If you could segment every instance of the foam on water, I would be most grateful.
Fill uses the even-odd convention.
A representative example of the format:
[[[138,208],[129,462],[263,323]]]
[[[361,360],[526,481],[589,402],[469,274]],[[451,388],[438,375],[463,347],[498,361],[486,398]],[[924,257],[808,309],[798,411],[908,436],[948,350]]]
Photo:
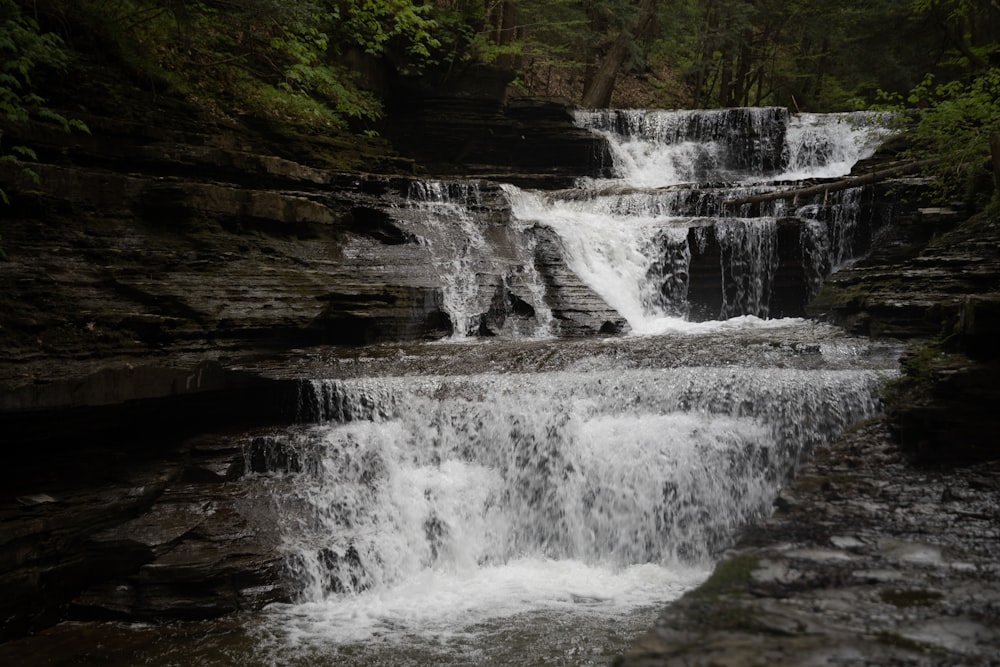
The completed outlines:
[[[835,178],[848,175],[857,162],[872,156],[879,145],[889,135],[879,114],[862,112],[835,114],[820,114],[800,113],[792,116],[788,125],[785,143],[785,169],[773,179],[783,181],[801,180],[812,178]]]
[[[765,516],[778,489],[803,455],[849,424],[877,411],[876,387],[885,375],[876,371],[698,368],[567,371],[538,374],[397,377],[313,382],[305,385],[317,405],[308,410],[323,422],[275,437],[270,449],[285,452],[284,463],[265,476],[276,524],[283,530],[290,568],[300,586],[297,604],[271,607],[283,642],[305,646],[434,643],[496,629],[498,623],[539,612],[616,618],[670,600],[702,580],[713,558],[740,526]]]
[[[703,580],[708,574],[706,567],[667,567],[651,564],[638,565],[619,570],[572,561],[523,557],[504,564],[459,570],[423,570],[394,586],[339,600],[323,600],[293,605],[274,605],[269,610],[286,631],[285,641],[292,645],[399,643],[419,637],[440,643],[451,637],[471,634],[476,626],[508,619],[530,612],[564,612],[611,619],[639,607],[667,602]]]

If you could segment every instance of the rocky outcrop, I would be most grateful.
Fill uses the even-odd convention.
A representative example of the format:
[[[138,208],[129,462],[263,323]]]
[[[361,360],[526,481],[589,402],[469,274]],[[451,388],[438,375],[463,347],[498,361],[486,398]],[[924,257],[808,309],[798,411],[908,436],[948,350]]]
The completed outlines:
[[[391,108],[397,112],[389,132],[394,145],[405,155],[415,160],[430,173],[440,176],[473,176],[499,179],[525,187],[543,188],[570,187],[580,175],[610,176],[611,161],[606,144],[593,133],[575,126],[565,101],[553,99],[525,98],[507,98],[507,87],[514,73],[485,65],[477,65],[429,90],[410,80],[398,81],[392,92]]]
[[[560,335],[571,336],[589,333],[620,333],[627,330],[628,325],[618,312],[608,306],[606,302],[584,284],[566,263],[558,236],[551,228],[537,225],[530,230],[536,242],[535,253],[535,262],[545,282],[551,308]]]
[[[994,548],[998,530],[997,509],[1000,504],[1000,467],[995,462],[972,467],[930,471],[913,467],[899,451],[884,424],[873,421],[852,431],[831,447],[821,451],[777,501],[778,511],[765,525],[747,531],[737,545],[727,553],[707,582],[668,607],[654,627],[614,664],[626,667],[771,664],[775,665],[840,664],[919,665],[992,664],[1000,647],[996,603],[1000,597]]]
[[[998,395],[995,380],[998,369],[996,342],[1000,331],[1000,226],[995,219],[984,215],[959,223],[955,213],[943,215],[941,209],[916,211],[909,230],[903,225],[894,244],[888,244],[863,264],[830,276],[818,299],[810,305],[810,313],[839,323],[854,333],[931,341],[912,348],[903,359],[904,377],[892,387],[888,411],[894,430],[902,446],[925,462],[949,460],[953,462],[992,459],[1000,454],[996,444]]]
[[[0,501],[0,582],[5,592],[0,605],[0,639],[7,639],[65,618],[157,620],[211,617],[289,598],[281,574],[283,564],[273,537],[258,531],[248,519],[254,503],[242,478],[245,467],[239,440],[202,437],[179,445],[157,447],[147,434],[147,448],[140,452],[78,443],[56,452],[50,448],[42,460],[22,461],[4,472],[4,496]]]
[[[999,289],[1000,259],[997,243],[1000,236],[996,221],[982,218],[956,226],[961,217],[957,211],[935,208],[922,208],[900,217],[894,237],[885,240],[871,257],[856,266],[830,276],[818,298],[809,305],[808,314],[842,325],[851,332],[864,335],[912,338],[958,334],[986,339],[995,325],[995,303]],[[963,326],[970,330],[967,334],[959,331]]]
[[[448,204],[447,197],[475,193],[473,224],[495,255],[495,266],[471,266],[472,336],[534,330],[540,315],[531,291],[535,273],[552,264],[542,250],[525,267],[509,227],[509,207],[496,183],[463,178],[472,172],[524,175],[522,181],[540,187],[564,186],[579,176],[599,173],[602,142],[573,126],[566,108],[554,103],[446,96],[424,102],[412,142],[400,141],[405,157],[341,142],[336,136],[309,138],[204,118],[180,103],[143,97],[143,101],[101,114],[98,101],[84,117],[93,134],[68,136],[40,125],[18,128],[19,138],[37,150],[38,186],[28,184],[20,170],[5,162],[0,178],[12,201],[3,216],[0,309],[0,424],[7,462],[0,508],[0,583],[5,591],[0,609],[0,641],[64,618],[170,619],[215,616],[288,598],[273,537],[250,530],[247,488],[240,480],[244,453],[193,434],[294,420],[294,383],[262,378],[242,370],[263,357],[300,346],[436,339],[452,335],[461,324],[446,310],[440,258],[433,243],[448,241],[425,208]],[[568,273],[554,267],[546,279],[558,289],[575,291],[593,304],[592,313],[570,314],[571,306],[554,304],[552,313],[567,335],[598,332],[617,316]],[[430,184],[446,193],[441,203],[413,173],[415,157],[463,180]]]
[[[417,237],[407,211],[412,179],[382,176],[341,176],[314,172],[296,188],[250,188],[230,183],[205,182],[38,164],[37,170],[49,194],[17,198],[5,223],[3,238],[8,257],[0,266],[6,288],[0,298],[0,308],[5,314],[0,330],[8,361],[0,372],[8,392],[3,399],[5,409],[29,409],[34,383],[51,379],[45,364],[62,363],[61,374],[88,375],[88,360],[119,357],[121,365],[148,365],[147,358],[212,358],[271,347],[440,338],[452,334],[455,326],[443,306],[442,284],[433,247]],[[486,329],[500,329],[531,297],[512,275],[520,271],[518,259],[500,230],[508,213],[495,185],[479,213],[484,236],[494,239],[501,261],[476,273]],[[599,320],[586,325],[597,331],[608,318],[606,305]]]

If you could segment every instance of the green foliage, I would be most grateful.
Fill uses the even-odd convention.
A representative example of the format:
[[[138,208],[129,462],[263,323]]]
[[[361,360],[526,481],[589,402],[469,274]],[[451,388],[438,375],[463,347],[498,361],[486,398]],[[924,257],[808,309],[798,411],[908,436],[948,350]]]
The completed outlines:
[[[435,34],[439,24],[431,17],[432,5],[409,0],[211,0],[182,2],[166,0],[84,0],[65,10],[102,40],[123,62],[157,88],[164,87],[221,114],[246,114],[311,126],[341,128],[351,119],[367,122],[378,120],[384,112],[379,98],[361,85],[360,76],[346,57],[352,49],[377,57],[394,58],[400,71],[417,72],[431,60],[440,43]]]
[[[564,0],[556,0],[548,3],[532,3],[519,6],[518,22],[520,29],[520,53],[524,58],[523,63],[530,76],[538,76],[551,67],[580,71],[586,66],[595,42],[607,37],[592,35],[591,24],[584,9],[583,3]]]
[[[998,205],[998,194],[992,184],[990,137],[1000,135],[1000,67],[990,67],[966,84],[957,80],[938,85],[930,74],[903,99],[902,95],[883,93],[883,98],[889,102],[877,108],[895,110],[913,146],[907,152],[912,159],[935,158],[939,161],[930,169],[938,186],[938,198],[945,202],[960,197],[977,208],[987,205],[992,197],[993,206]]]
[[[89,132],[85,124],[75,119],[69,119],[45,106],[45,100],[34,91],[31,78],[37,67],[64,69],[69,61],[69,55],[58,36],[41,31],[36,21],[23,13],[15,0],[0,0],[0,122],[0,163],[15,165],[22,177],[38,183],[38,174],[22,164],[22,160],[37,161],[35,150],[23,145],[3,146],[4,127],[15,127],[36,119],[57,124],[67,131],[73,129]],[[8,194],[0,188],[0,203],[9,204]],[[0,247],[0,258],[7,256]]]
[[[330,3],[330,16],[340,26],[340,32],[372,55],[382,55],[393,38],[402,38],[406,44],[405,50],[419,66],[422,59],[429,59],[433,49],[440,47],[441,43],[433,34],[438,26],[437,22],[428,16],[432,9],[430,4],[415,5],[411,0],[348,0],[343,2]]]

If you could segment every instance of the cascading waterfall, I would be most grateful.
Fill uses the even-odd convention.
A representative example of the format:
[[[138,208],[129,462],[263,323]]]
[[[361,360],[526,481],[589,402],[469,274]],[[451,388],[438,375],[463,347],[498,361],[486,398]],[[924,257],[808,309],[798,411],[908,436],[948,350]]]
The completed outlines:
[[[264,662],[310,665],[444,665],[605,664],[653,620],[655,609],[700,582],[740,528],[767,516],[779,489],[811,453],[853,423],[879,413],[878,387],[895,372],[896,350],[783,315],[778,286],[798,280],[803,302],[828,274],[864,251],[856,190],[809,202],[775,203],[732,211],[722,204],[736,193],[766,192],[804,174],[836,178],[871,150],[867,132],[839,117],[793,115],[782,109],[745,109],[710,112],[580,112],[578,123],[608,136],[618,176],[544,194],[503,184],[487,194],[482,183],[418,183],[394,212],[394,221],[428,250],[457,339],[500,333],[490,342],[378,348],[323,365],[300,384],[299,425],[247,444],[248,467],[259,479],[256,514],[280,534],[296,602],[273,606],[261,623]],[[633,336],[554,340],[560,324],[550,307],[559,277],[539,263],[541,240],[555,244],[567,269],[628,322]],[[559,317],[574,309],[575,286]]]
[[[788,111],[782,108],[739,109],[702,111],[655,111],[633,110],[585,111],[576,112],[579,125],[603,132],[612,140],[610,145],[617,173],[632,186],[652,186],[689,182],[735,182],[755,174],[774,170],[781,161]]]
[[[298,556],[309,561],[305,598],[395,583],[436,563],[452,567],[498,564],[525,557],[573,559],[620,568],[641,562],[704,564],[735,527],[764,514],[779,485],[801,457],[832,434],[877,410],[873,393],[880,374],[870,372],[689,368],[685,369],[555,373],[542,375],[396,378],[314,382],[306,386],[319,413],[352,418],[312,429],[288,442],[304,465],[304,483],[296,485],[294,507],[309,506],[310,514],[289,517],[299,521],[289,537]],[[316,541],[323,546],[310,555],[308,547]]]
[[[545,301],[545,286],[532,261],[524,261],[533,251],[533,240],[519,223],[508,224],[501,230],[481,212],[488,208],[479,182],[414,181],[411,185],[403,205],[394,211],[397,221],[425,247],[439,280],[443,306],[451,321],[455,339],[466,339],[490,328],[484,321],[492,314],[490,326],[512,337],[545,337],[551,333],[552,313]],[[531,323],[522,323],[510,314],[530,317]]]
[[[553,193],[522,192],[507,186],[514,218],[547,226],[558,233],[568,266],[593,290],[625,317],[634,333],[653,333],[678,327],[677,318],[724,319],[740,316],[765,318],[776,315],[771,306],[779,265],[784,264],[783,291],[791,280],[800,294],[788,298],[778,316],[802,311],[806,300],[814,296],[826,275],[864,254],[881,221],[861,220],[861,189],[834,193],[817,202],[774,202],[729,212],[724,200],[772,191],[793,179],[843,177],[858,160],[870,155],[885,136],[871,114],[790,114],[781,108],[704,111],[578,111],[578,124],[603,133],[611,147],[618,178],[582,181],[580,189]],[[691,263],[717,263],[715,295],[692,312],[691,275],[707,273]],[[785,238],[796,237],[795,243],[781,240],[778,220],[794,220],[794,228],[785,226]],[[798,258],[778,251],[780,245],[797,249]],[[687,258],[687,267],[676,261]]]
[[[419,181],[413,183],[407,198],[411,207],[421,213],[420,219],[424,224],[424,233],[416,238],[428,246],[441,282],[444,307],[452,321],[456,337],[463,338],[474,332],[478,325],[479,303],[479,284],[476,277],[481,265],[489,260],[487,252],[488,245],[481,226],[471,211],[478,203],[480,193],[477,183],[461,184],[449,184],[438,181]]]
[[[649,623],[650,606],[669,600],[705,576],[706,569],[739,527],[766,517],[779,488],[804,458],[847,426],[878,412],[877,388],[890,372],[884,368],[857,368],[873,351],[840,345],[785,349],[778,361],[754,356],[738,366],[623,365],[619,350],[600,356],[598,341],[564,356],[557,371],[521,373],[513,361],[499,372],[446,375],[416,374],[302,382],[300,402],[303,426],[256,443],[274,458],[264,479],[274,523],[281,528],[299,602],[274,608],[274,620],[311,651],[337,656],[338,664],[401,664],[399,641],[424,646],[434,657],[412,664],[447,664],[499,628],[520,632],[539,618],[571,618],[587,631],[603,623]],[[547,359],[561,343],[552,341],[537,353]],[[704,345],[740,344],[705,338]]]
[[[790,114],[783,108],[702,111],[578,111],[577,123],[605,136],[615,160],[616,179],[581,179],[579,187],[555,192],[525,191],[511,185],[439,181],[413,182],[404,200],[390,213],[399,227],[425,247],[436,276],[443,306],[457,340],[480,336],[541,337],[559,334],[564,312],[588,308],[572,300],[581,294],[573,285],[561,291],[560,278],[551,274],[552,259],[541,261],[534,228],[550,229],[558,240],[554,252],[596,299],[623,317],[632,333],[648,334],[681,328],[684,321],[720,320],[744,315],[749,325],[757,318],[800,316],[828,274],[864,255],[883,221],[864,205],[861,188],[839,192],[811,201],[780,201],[731,207],[725,201],[784,188],[797,178],[832,178],[846,174],[857,161],[871,154],[884,135],[872,114]],[[563,314],[552,311],[556,302]]]
[[[869,157],[886,137],[887,133],[879,115],[865,112],[834,114],[820,114],[800,113],[793,116],[788,125],[783,152],[783,170],[778,180],[792,181],[808,178],[833,178],[846,175],[859,160]]]

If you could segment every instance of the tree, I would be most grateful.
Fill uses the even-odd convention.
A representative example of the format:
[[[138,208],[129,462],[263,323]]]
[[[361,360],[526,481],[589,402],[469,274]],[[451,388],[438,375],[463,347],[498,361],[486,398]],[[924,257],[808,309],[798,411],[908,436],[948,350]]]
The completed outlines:
[[[923,83],[913,90],[905,102],[899,101],[894,108],[902,118],[917,117],[908,128],[906,136],[912,143],[911,154],[918,158],[933,157],[937,160],[931,172],[939,184],[939,195],[945,201],[962,196],[977,208],[989,202],[978,199],[985,194],[1000,208],[1000,67],[989,67],[967,84],[957,81],[935,86],[933,76],[928,76]]]
[[[350,122],[362,130],[384,112],[379,97],[367,88],[355,64],[365,57],[375,58],[401,71],[416,72],[438,57],[440,27],[434,16],[435,6],[426,0],[115,0],[49,0],[46,4],[68,30],[79,30],[84,39],[95,39],[155,90],[165,89],[198,102],[202,106],[225,115],[249,114],[274,120],[330,128],[345,128]]]
[[[937,69],[954,78],[939,85],[935,74],[929,74],[904,99],[899,95],[887,94],[900,118],[914,119],[906,134],[912,143],[911,154],[916,157],[935,157],[937,161],[931,172],[939,185],[939,196],[946,201],[960,196],[975,207],[991,205],[1000,210],[1000,6],[991,0],[913,0],[913,8],[917,14],[928,18],[937,29],[943,44]]]
[[[631,52],[638,48],[638,44],[650,26],[656,14],[656,0],[640,0],[638,8],[633,21],[621,27],[610,48],[602,57],[595,73],[584,91],[581,102],[582,106],[590,108],[603,108],[609,105],[618,75]]]

